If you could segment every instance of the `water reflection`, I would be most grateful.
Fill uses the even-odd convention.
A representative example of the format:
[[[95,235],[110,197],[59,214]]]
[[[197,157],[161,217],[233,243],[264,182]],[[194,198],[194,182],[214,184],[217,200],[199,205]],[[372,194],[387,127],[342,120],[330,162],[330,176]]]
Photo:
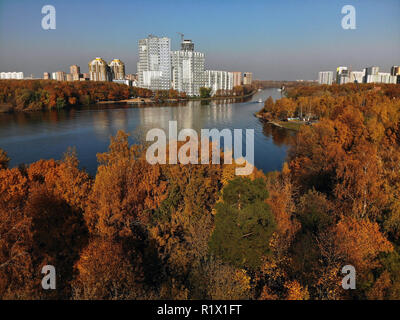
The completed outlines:
[[[131,143],[139,142],[145,135],[147,131],[153,128],[160,128],[168,132],[169,121],[174,120],[178,122],[178,130],[185,128],[194,128],[198,133],[202,129],[255,129],[255,163],[257,167],[265,171],[280,169],[287,153],[287,147],[293,143],[295,133],[263,123],[253,115],[261,108],[262,104],[256,103],[258,99],[266,100],[270,95],[274,98],[279,98],[279,93],[274,89],[268,89],[240,102],[228,100],[206,101],[190,101],[186,103],[177,103],[165,105],[155,105],[136,108],[128,105],[98,105],[66,110],[26,113],[0,114],[0,148],[6,150],[11,158],[11,166],[15,166],[21,163],[30,163],[40,159],[61,158],[63,153],[70,146],[76,147],[82,166],[87,168],[90,173],[95,174],[97,166],[96,153],[107,150],[110,136],[115,135],[118,130],[123,130],[132,134]]]
[[[263,131],[264,135],[268,137],[272,137],[274,144],[278,146],[290,146],[294,145],[296,135],[296,131],[289,130],[270,124],[266,122],[263,122]]]

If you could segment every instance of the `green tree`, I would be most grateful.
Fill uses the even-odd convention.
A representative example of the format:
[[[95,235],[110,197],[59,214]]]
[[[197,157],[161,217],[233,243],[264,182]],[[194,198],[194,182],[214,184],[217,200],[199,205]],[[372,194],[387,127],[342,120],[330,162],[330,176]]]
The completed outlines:
[[[216,205],[215,228],[209,243],[210,251],[220,257],[225,261],[230,263],[238,267],[244,267],[253,269],[261,265],[262,257],[270,253],[269,241],[276,227],[274,217],[265,201],[268,196],[265,183],[263,179],[257,179],[253,181],[248,178],[236,178],[229,183],[223,190],[223,201]]]
[[[211,95],[211,88],[202,87],[198,90],[200,90],[200,97],[203,98],[209,98]]]

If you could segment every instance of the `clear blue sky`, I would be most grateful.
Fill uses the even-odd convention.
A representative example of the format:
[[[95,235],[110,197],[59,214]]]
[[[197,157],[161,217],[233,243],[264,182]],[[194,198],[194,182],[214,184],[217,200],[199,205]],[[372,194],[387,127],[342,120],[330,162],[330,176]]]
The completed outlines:
[[[400,65],[400,0],[394,0],[240,0],[45,0],[0,0],[0,71],[22,71],[27,75],[41,76],[44,71],[68,70],[68,65],[79,64],[83,72],[87,72],[89,59],[100,56],[109,61],[113,58],[119,58],[125,62],[128,73],[136,72],[137,52],[137,40],[151,34],[171,37],[174,50],[178,48],[179,40],[177,32],[181,32],[194,41],[196,49],[206,53],[206,68],[226,70],[253,71],[256,78],[281,80],[316,79],[318,70],[333,70],[339,65],[350,65],[354,70],[371,65],[379,65],[386,72],[393,65]],[[57,15],[57,30],[44,31],[41,27],[41,7],[48,4],[55,6]],[[344,30],[341,26],[341,9],[346,3],[356,7],[357,30]]]

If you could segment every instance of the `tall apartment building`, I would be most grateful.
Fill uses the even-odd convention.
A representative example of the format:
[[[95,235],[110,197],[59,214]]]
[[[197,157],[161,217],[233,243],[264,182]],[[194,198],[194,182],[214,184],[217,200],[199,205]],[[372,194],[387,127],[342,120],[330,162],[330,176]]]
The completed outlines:
[[[171,46],[170,39],[165,37],[161,38],[151,35],[150,34],[147,38],[139,40],[138,44],[139,54],[139,61],[137,67],[138,73],[139,87],[147,88],[153,90],[167,90],[171,88]]]
[[[53,72],[52,74],[52,78],[53,80],[62,81],[66,81],[66,73],[62,71],[56,71],[58,72]]]
[[[125,65],[121,60],[117,59],[113,59],[109,64],[110,72],[111,70],[111,75],[113,80],[125,80]]]
[[[397,82],[397,76],[394,76],[389,73],[378,73],[379,80],[380,83],[391,84],[396,84]]]
[[[18,80],[24,79],[24,73],[22,72],[1,72],[0,75],[0,79],[20,79]]]
[[[242,73],[240,72],[232,72],[233,74],[233,87],[240,86],[242,83]]]
[[[205,73],[205,84],[204,86],[212,89],[211,95],[215,94],[218,90],[232,90],[233,88],[233,73],[231,72],[224,71],[206,70]]]
[[[243,84],[246,85],[250,85],[252,84],[253,74],[250,72],[244,72],[243,77]]]
[[[194,51],[194,43],[190,40],[183,40],[180,51],[175,51],[171,52],[172,70],[172,85],[174,89],[180,92],[184,92],[190,96],[200,96],[200,88],[204,86],[204,75],[205,57],[204,53]]]
[[[324,84],[331,85],[333,82],[333,72],[331,71],[322,71],[324,72],[319,72],[319,75],[318,80],[319,84]]]
[[[70,68],[70,72],[71,76],[68,76],[67,82],[72,76],[72,80],[70,81],[79,81],[80,77],[80,67],[77,65],[71,65]]]
[[[352,71],[350,72],[349,81],[351,83],[364,83],[365,81],[365,70],[363,71]]]
[[[45,80],[49,80],[50,78],[50,73],[48,72],[44,72],[43,75],[43,79]]]
[[[343,66],[341,66],[337,68],[336,73],[336,83],[339,84],[345,84],[350,82],[350,76],[348,68]]]
[[[88,63],[89,69],[89,73],[91,82],[92,81],[110,81],[112,80],[111,73],[109,67],[104,59],[98,57]]]

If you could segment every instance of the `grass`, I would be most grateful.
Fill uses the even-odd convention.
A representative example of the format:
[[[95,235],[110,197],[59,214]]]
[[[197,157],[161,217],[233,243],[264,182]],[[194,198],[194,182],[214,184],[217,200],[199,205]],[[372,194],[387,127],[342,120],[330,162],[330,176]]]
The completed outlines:
[[[278,124],[284,128],[291,130],[298,131],[300,130],[301,126],[302,126],[306,123],[302,121],[277,121]]]

